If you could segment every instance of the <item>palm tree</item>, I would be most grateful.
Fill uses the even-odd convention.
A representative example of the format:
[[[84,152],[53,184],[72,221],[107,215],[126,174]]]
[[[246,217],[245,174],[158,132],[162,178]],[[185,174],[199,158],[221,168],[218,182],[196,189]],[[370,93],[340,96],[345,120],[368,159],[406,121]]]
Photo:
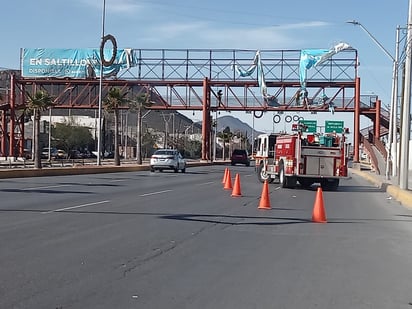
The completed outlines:
[[[46,110],[50,108],[55,104],[54,101],[47,91],[41,90],[36,92],[32,95],[27,93],[28,98],[26,104],[26,113],[30,115],[34,115],[34,128],[33,126],[34,134],[34,162],[35,168],[42,169],[41,160],[40,137],[40,126],[41,112]]]
[[[109,112],[113,112],[114,116],[114,123],[115,127],[114,138],[114,162],[116,166],[120,166],[119,147],[118,137],[119,117],[119,107],[126,105],[128,99],[126,98],[127,92],[123,93],[119,88],[113,86],[109,91],[104,101],[104,109]]]
[[[137,164],[142,164],[142,134],[141,130],[142,126],[142,110],[143,110],[149,107],[152,103],[151,101],[150,103],[150,97],[149,93],[142,93],[142,94],[137,95],[136,100],[132,101],[129,102],[129,106],[131,110],[135,110],[137,114],[137,135],[136,152],[136,156]]]
[[[224,161],[226,157],[225,152],[226,142],[229,142],[229,151],[230,149],[230,141],[233,135],[234,134],[230,131],[230,127],[229,126],[225,127],[223,131],[218,133],[218,135],[223,141],[223,152],[222,156]]]

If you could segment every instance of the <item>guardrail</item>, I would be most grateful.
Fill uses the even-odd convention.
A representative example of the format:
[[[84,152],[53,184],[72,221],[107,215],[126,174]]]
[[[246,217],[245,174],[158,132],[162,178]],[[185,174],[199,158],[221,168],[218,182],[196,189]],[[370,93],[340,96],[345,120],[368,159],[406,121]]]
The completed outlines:
[[[378,164],[378,160],[372,147],[372,146],[368,140],[368,139],[363,136],[361,136],[361,141],[362,141],[364,146],[367,150],[370,156],[371,162],[373,167],[378,175],[380,175],[380,172]]]
[[[137,165],[137,163],[132,161],[123,162],[120,166],[113,165],[113,159],[110,162],[106,161],[101,165],[91,164],[68,166],[70,165],[65,165],[57,167],[47,167],[40,169],[35,169],[33,164],[31,168],[20,168],[17,167],[13,168],[8,168],[0,169],[0,179],[14,178],[31,177],[53,176],[68,175],[96,174],[101,173],[131,172],[136,171],[149,171],[150,169],[148,162],[145,162],[141,165]],[[187,161],[187,167],[201,166],[205,165],[226,164],[226,162],[217,162]]]

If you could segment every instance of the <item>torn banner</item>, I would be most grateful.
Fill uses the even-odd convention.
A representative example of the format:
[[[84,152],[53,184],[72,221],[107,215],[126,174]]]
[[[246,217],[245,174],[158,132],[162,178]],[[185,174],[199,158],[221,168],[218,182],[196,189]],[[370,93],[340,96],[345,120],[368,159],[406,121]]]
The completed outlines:
[[[260,51],[258,50],[255,55],[252,65],[247,69],[246,70],[242,70],[238,65],[234,65],[234,68],[240,77],[247,77],[252,75],[257,67],[257,74],[258,82],[261,92],[262,96],[268,103],[268,105],[273,106],[277,106],[279,105],[275,96],[268,95],[267,90],[264,73],[263,70],[263,66],[261,60]]]
[[[350,48],[350,45],[346,43],[340,43],[329,49],[307,49],[301,50],[299,71],[300,73],[300,80],[301,88],[304,89],[306,88],[307,70],[313,67],[320,65],[330,58],[334,55],[343,50]]]

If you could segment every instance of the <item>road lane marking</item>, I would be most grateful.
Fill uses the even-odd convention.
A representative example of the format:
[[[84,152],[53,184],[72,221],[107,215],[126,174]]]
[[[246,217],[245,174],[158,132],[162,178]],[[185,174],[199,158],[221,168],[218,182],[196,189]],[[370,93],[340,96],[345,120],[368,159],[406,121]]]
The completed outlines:
[[[54,210],[43,212],[41,213],[43,214],[47,214],[55,212],[60,212],[64,211],[69,210],[86,207],[111,202],[107,200],[103,200],[105,201],[102,201],[91,203],[84,204],[70,207],[62,208]]]
[[[140,197],[148,196],[153,195],[165,193],[173,191],[174,190],[163,190],[165,191],[150,192],[152,193],[141,194]]]
[[[37,187],[25,188],[19,190],[25,191],[23,190],[38,190],[45,189],[56,188],[70,186],[72,185],[63,184],[65,185],[55,185],[51,186]]]
[[[198,184],[199,186],[213,184],[216,182],[214,181],[209,181],[211,182],[200,183]]]

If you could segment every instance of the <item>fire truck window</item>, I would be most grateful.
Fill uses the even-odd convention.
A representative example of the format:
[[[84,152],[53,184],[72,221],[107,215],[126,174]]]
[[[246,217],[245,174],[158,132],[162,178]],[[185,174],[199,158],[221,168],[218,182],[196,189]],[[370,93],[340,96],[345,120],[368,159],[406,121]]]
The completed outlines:
[[[273,138],[269,138],[269,149],[274,149],[274,148],[276,141],[276,137],[271,137]]]
[[[260,139],[258,138],[254,140],[254,144],[253,146],[254,152],[260,151]]]

